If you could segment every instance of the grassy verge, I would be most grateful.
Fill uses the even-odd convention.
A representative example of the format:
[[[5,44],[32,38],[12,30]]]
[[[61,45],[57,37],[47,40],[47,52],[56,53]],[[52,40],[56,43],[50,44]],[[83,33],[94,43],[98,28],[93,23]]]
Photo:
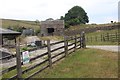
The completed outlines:
[[[55,65],[54,65],[52,69],[47,69],[39,74],[33,77],[36,78],[116,78],[118,75],[117,70],[118,72],[118,57],[117,53],[107,51],[92,49],[82,49],[80,50],[79,50],[71,55],[70,55],[62,61]]]

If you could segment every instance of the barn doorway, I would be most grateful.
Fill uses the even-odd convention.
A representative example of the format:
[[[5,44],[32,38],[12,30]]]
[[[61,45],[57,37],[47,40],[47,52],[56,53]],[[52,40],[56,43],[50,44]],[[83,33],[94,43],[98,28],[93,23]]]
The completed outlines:
[[[48,33],[50,34],[54,32],[54,28],[47,28]]]

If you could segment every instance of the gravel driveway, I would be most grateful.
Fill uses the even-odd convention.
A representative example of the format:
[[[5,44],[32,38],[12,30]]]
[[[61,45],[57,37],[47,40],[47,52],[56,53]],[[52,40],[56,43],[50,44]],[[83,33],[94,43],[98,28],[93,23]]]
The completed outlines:
[[[120,46],[107,45],[100,46],[96,45],[94,46],[85,46],[88,48],[92,48],[105,50],[109,51],[118,52],[120,48]]]

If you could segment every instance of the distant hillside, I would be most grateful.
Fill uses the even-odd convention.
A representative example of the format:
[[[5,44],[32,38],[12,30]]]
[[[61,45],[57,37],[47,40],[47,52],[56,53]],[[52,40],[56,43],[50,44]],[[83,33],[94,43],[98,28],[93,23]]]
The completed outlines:
[[[5,28],[12,28],[14,30],[19,31],[22,27],[27,28],[31,28],[34,29],[38,34],[40,31],[40,22],[33,21],[21,20],[5,19],[2,19],[2,27]],[[106,24],[84,24],[73,26],[72,26],[65,30],[76,30],[86,28],[92,27],[90,28],[96,27],[100,27],[104,26],[102,27],[106,26],[110,26],[118,24],[119,23],[110,23]]]
[[[109,23],[107,24],[84,24],[73,26],[71,26],[67,29],[70,30],[76,30],[86,28],[90,28],[99,27],[112,26],[119,24],[117,23]]]
[[[40,30],[40,23],[38,21],[36,24],[36,21],[32,21],[18,20],[6,19],[2,19],[2,27],[5,28],[11,28],[15,30],[17,30],[17,29],[22,27],[27,28],[31,28],[35,30],[36,31]]]

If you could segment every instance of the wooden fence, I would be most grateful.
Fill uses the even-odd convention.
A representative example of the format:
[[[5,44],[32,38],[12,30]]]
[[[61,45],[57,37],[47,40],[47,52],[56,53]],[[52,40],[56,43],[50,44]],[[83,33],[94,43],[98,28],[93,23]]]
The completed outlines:
[[[23,78],[24,76],[25,80],[29,79],[35,75],[49,67],[50,68],[52,68],[55,63],[66,57],[73,52],[74,52],[78,49],[87,47],[86,46],[85,41],[85,35],[83,31],[78,37],[78,35],[76,36],[65,36],[63,41],[55,42],[57,43],[51,43],[50,45],[50,40],[47,40],[47,46],[45,46],[47,50],[47,52],[43,53],[41,53],[35,57],[31,58],[29,63],[28,64],[32,63],[30,64],[34,63],[34,64],[28,67],[26,67],[24,68],[23,62],[21,60],[20,46],[18,43],[16,46],[16,63],[17,61],[16,65],[13,66],[9,68],[2,71],[2,75],[5,80],[4,76],[5,78],[7,74],[8,75],[9,75],[14,72],[17,73],[10,76],[8,80],[13,80],[15,78]],[[53,49],[50,48],[53,46],[57,45],[59,44],[63,44],[63,46]],[[37,49],[30,50],[28,51],[39,50],[39,48]],[[57,51],[59,52],[53,53],[56,51]],[[60,51],[58,50],[62,50]]]
[[[86,42],[119,42],[120,40],[120,34],[117,32],[113,33],[105,33],[94,36],[86,36]]]

